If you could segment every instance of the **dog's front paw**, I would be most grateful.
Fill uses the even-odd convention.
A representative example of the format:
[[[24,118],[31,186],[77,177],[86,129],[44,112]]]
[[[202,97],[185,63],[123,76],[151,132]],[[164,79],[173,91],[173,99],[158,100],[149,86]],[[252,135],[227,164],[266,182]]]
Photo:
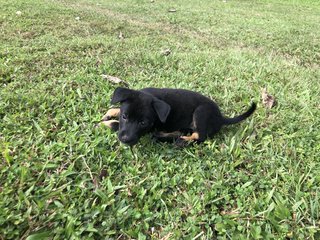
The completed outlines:
[[[118,108],[111,108],[113,109],[109,109],[106,114],[102,117],[102,121],[107,121],[113,118],[117,118],[118,117],[120,113],[120,109]]]

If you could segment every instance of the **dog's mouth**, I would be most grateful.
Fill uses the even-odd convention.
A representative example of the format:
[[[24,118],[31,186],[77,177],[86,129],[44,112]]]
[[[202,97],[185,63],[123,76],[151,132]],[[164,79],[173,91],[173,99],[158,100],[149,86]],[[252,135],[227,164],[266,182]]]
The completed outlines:
[[[123,143],[127,145],[132,146],[138,143],[139,139],[125,139],[119,138],[119,140]]]

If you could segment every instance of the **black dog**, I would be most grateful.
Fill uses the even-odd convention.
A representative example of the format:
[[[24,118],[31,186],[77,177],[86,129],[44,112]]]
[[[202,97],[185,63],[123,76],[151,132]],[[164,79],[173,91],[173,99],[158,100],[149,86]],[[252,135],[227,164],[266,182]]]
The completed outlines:
[[[167,89],[147,88],[140,90],[132,90],[125,88],[117,88],[114,92],[111,102],[113,104],[120,103],[122,107],[118,108],[110,109],[104,117],[102,123],[115,130],[119,130],[118,136],[120,141],[131,146],[137,143],[140,137],[152,131],[156,138],[163,141],[176,140],[179,145],[183,145],[189,141],[203,142],[207,137],[211,137],[220,130],[223,125],[235,124],[245,119],[251,115],[256,108],[256,104],[252,102],[252,105],[248,111],[237,117],[231,118],[227,118],[222,115],[217,105],[210,99],[198,93],[192,91],[179,89]],[[118,120],[109,120],[113,117],[118,117]]]

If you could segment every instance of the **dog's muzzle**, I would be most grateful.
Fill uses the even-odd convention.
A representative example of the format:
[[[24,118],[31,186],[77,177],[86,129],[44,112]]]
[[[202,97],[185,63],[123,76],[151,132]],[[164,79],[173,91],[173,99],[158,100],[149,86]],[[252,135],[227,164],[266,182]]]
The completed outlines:
[[[132,146],[136,144],[138,142],[139,138],[135,137],[130,137],[129,135],[121,133],[119,133],[118,137],[121,142],[130,146]]]

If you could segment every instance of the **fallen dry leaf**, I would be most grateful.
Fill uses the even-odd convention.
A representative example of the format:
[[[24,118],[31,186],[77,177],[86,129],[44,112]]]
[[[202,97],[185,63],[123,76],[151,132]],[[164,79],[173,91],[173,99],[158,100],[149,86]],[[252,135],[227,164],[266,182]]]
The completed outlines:
[[[129,197],[132,196],[132,193],[130,189],[128,187],[127,192],[127,194]]]
[[[130,85],[126,82],[125,81],[113,76],[102,74],[101,76],[102,78],[107,80],[111,82],[111,83],[120,84],[122,83],[123,84],[128,87]]]
[[[166,49],[162,51],[161,50],[161,54],[165,56],[167,56],[171,54],[171,50],[170,49]]]
[[[122,40],[123,38],[124,40],[124,36],[122,32],[120,31],[118,38]]]
[[[237,209],[232,210],[232,208],[230,211],[226,211],[222,210],[220,213],[223,215],[235,215],[239,214],[239,210]]]
[[[101,180],[105,178],[108,174],[107,169],[102,169],[100,173],[99,178]]]
[[[173,234],[169,232],[168,234],[161,238],[161,240],[166,240],[170,239],[170,238]]]
[[[92,180],[95,187],[95,188],[99,188],[99,182],[97,178],[95,176]]]
[[[275,106],[276,102],[275,97],[271,95],[268,93],[266,88],[264,88],[263,87],[261,96],[262,98],[262,102],[265,107],[270,109]]]
[[[102,64],[102,61],[99,57],[96,62],[96,66],[98,66]]]

